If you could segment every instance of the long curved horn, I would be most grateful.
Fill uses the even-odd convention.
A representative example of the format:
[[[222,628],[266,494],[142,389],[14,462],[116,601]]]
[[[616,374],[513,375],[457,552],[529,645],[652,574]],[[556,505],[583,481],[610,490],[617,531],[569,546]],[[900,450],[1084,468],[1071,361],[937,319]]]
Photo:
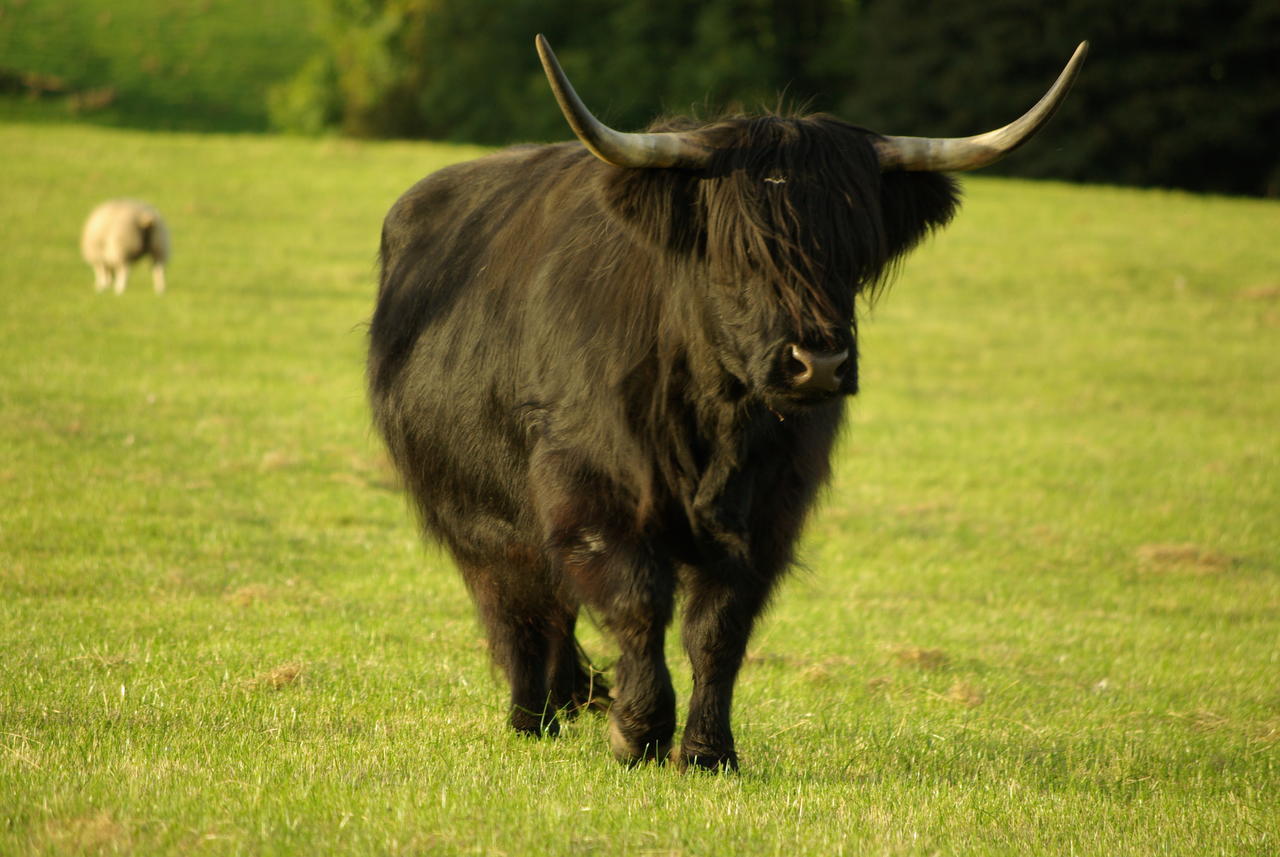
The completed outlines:
[[[917,171],[963,171],[987,166],[1023,144],[1047,122],[1060,105],[1079,71],[1088,50],[1088,42],[1081,42],[1052,87],[1025,115],[1004,127],[979,135],[961,138],[934,138],[883,136],[874,141],[882,171],[900,170]]]
[[[615,166],[637,168],[703,168],[709,163],[713,150],[700,142],[694,135],[675,132],[655,133],[622,133],[608,127],[595,118],[582,102],[563,71],[546,39],[540,33],[536,38],[536,45],[543,67],[562,112],[577,137],[599,159]]]

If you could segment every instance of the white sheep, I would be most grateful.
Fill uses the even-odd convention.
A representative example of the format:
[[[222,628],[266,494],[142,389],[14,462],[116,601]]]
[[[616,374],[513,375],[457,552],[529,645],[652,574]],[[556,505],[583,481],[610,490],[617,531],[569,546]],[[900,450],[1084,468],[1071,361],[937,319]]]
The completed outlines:
[[[158,211],[148,204],[132,200],[118,199],[102,203],[91,212],[82,232],[81,245],[83,257],[94,269],[96,291],[101,292],[113,283],[117,296],[125,291],[129,266],[144,256],[150,256],[154,290],[158,295],[165,291],[164,267],[171,253],[168,230]]]

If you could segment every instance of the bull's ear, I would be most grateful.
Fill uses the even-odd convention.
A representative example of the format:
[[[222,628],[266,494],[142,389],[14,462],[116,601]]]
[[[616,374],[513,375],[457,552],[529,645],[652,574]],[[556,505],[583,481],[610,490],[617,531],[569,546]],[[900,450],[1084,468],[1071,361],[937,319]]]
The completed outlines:
[[[894,260],[909,251],[933,230],[946,225],[956,212],[960,199],[959,184],[946,173],[893,171],[881,174],[881,202],[886,240],[887,257]]]
[[[681,254],[696,251],[704,229],[704,218],[699,205],[696,176],[688,171],[667,169],[607,169],[599,172],[598,188],[604,208],[615,221],[638,241],[649,246]]]

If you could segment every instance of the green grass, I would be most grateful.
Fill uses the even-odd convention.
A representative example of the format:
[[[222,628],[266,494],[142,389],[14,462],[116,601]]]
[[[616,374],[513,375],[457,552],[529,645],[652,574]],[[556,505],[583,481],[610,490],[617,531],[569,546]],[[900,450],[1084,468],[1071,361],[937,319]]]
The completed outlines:
[[[91,121],[99,124],[168,129],[238,131],[267,128],[267,90],[293,75],[317,45],[309,26],[310,3],[299,0],[0,0],[0,84],[8,77],[11,91],[0,85],[0,120]],[[36,98],[15,80],[34,73],[39,81],[61,83],[61,89]]]
[[[624,771],[609,758],[601,719],[585,717],[557,741],[527,742],[504,731],[502,689],[491,671],[463,588],[446,557],[422,547],[367,422],[361,360],[380,218],[395,197],[424,172],[475,152],[457,147],[148,134],[67,126],[0,125],[0,251],[0,781],[0,854],[1038,854],[1275,854],[1280,843],[1280,244],[1280,205],[1175,194],[973,179],[959,221],[918,253],[862,325],[863,379],[829,494],[804,543],[805,569],[789,580],[755,638],[736,699],[741,776],[681,776],[666,767]],[[123,193],[156,203],[175,233],[169,294],[156,298],[142,269],[123,298],[97,294],[76,249],[79,226],[93,203]],[[682,700],[689,682],[674,639],[670,647]],[[609,643],[588,628],[586,646],[608,662]]]

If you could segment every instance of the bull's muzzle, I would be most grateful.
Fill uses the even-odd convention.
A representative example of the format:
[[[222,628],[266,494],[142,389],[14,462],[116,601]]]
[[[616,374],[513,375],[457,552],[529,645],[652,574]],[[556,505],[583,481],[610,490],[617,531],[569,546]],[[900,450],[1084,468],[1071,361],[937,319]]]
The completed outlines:
[[[840,389],[843,376],[849,365],[849,350],[845,349],[838,352],[817,352],[806,349],[798,344],[792,343],[785,347],[785,367],[791,387],[798,392],[809,393],[834,393]]]

